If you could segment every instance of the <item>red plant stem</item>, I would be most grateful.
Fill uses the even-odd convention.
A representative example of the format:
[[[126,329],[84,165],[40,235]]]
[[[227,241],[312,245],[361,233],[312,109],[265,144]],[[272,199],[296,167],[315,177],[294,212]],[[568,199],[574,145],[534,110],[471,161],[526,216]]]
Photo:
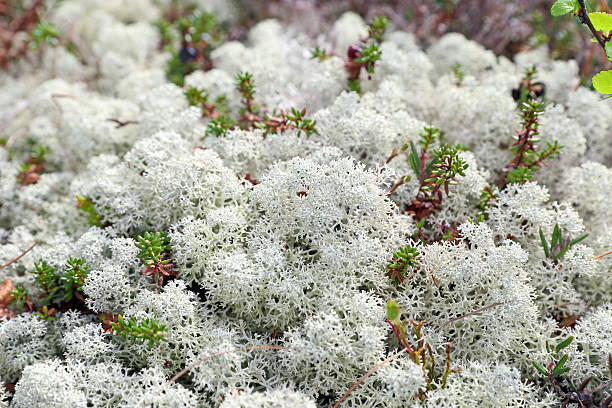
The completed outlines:
[[[530,167],[539,167],[541,163],[550,157],[553,153],[554,152],[548,151],[546,152],[530,165]]]
[[[527,148],[530,143],[533,133],[534,129],[532,127],[536,122],[536,118],[534,118],[529,120],[525,126],[525,130],[519,133],[519,139],[517,142],[520,146],[514,159],[512,160],[510,170],[518,167],[522,164],[524,159],[524,154]]]
[[[406,339],[401,336],[401,334],[399,330],[395,324],[389,320],[387,320],[387,321],[390,325],[399,342],[410,355],[414,362],[416,359],[416,354],[413,348],[407,343]]]

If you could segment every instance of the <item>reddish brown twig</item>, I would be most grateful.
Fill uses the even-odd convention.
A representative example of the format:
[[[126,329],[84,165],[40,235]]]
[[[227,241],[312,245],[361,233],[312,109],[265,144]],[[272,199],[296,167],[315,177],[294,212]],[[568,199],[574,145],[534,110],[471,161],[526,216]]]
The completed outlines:
[[[519,302],[523,302],[520,300],[513,300],[515,301],[497,302],[492,304],[476,310],[460,316],[456,317],[445,322],[441,325],[438,327],[443,327],[454,322],[465,318],[471,316],[479,314],[484,312],[495,307],[510,303]]]
[[[28,40],[24,40],[19,44],[15,44],[15,39],[18,33],[22,32],[29,33],[39,20],[39,9],[42,5],[42,0],[36,0],[30,4],[30,6],[19,15],[9,16],[10,22],[6,28],[0,26],[0,68],[5,68],[10,62],[23,56],[27,53],[28,47]],[[6,12],[9,13],[11,8],[6,6]]]
[[[379,369],[383,366],[394,360],[402,354],[408,350],[404,348],[398,352],[391,356],[386,359],[382,362],[373,367],[367,372],[363,375],[345,392],[333,406],[332,408],[338,408],[354,390],[358,388],[362,383]]]
[[[245,351],[262,350],[277,350],[288,349],[293,350],[298,349],[294,347],[282,346],[276,346],[260,345],[256,346],[246,347],[220,352],[209,355],[198,360],[186,367],[165,383],[165,387],[166,386],[180,378],[194,368],[211,359],[224,355],[239,352]]]
[[[3,265],[0,266],[0,269],[3,269],[18,261],[29,252],[37,245],[38,245],[38,242],[34,242],[29,248],[24,251],[18,256],[7,263]]]
[[[607,256],[612,254],[612,250],[611,250],[599,255],[592,258],[590,259],[594,261],[599,260]]]

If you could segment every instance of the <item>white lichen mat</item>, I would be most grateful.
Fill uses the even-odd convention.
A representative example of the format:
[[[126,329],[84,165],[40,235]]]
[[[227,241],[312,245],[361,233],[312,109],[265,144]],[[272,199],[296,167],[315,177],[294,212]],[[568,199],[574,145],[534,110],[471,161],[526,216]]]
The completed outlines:
[[[577,385],[592,375],[591,389],[610,381],[608,353],[612,352],[612,256],[591,260],[612,248],[612,103],[579,84],[578,67],[574,61],[553,61],[543,49],[517,55],[513,63],[456,34],[448,34],[424,50],[409,33],[387,30],[373,75],[361,74],[361,94],[347,90],[346,49],[368,34],[368,25],[355,14],[343,15],[330,32],[313,39],[269,19],[252,28],[246,42],[226,41],[211,52],[212,69],[188,74],[183,89],[165,79],[169,53],[161,49],[157,21],[171,2],[147,0],[63,0],[45,18],[78,42],[78,56],[63,46],[47,47],[0,72],[0,132],[6,137],[0,150],[0,265],[7,264],[36,242],[32,250],[0,271],[0,284],[28,292],[31,306],[0,291],[0,380],[14,385],[14,393],[0,389],[0,407],[331,407],[361,377],[403,348],[386,317],[386,302],[396,300],[403,320],[426,321],[419,336],[443,371],[449,343],[452,347],[451,373],[431,386],[427,371],[406,352],[371,372],[341,403],[348,407],[558,407],[563,400],[532,363],[545,366],[556,358],[546,349],[572,336],[565,376]],[[522,126],[513,91],[533,64],[546,88],[544,109],[539,118],[539,146],[556,141],[563,146],[558,157],[549,159],[528,181],[496,187],[485,218],[477,220],[482,191],[494,185],[514,156],[510,148]],[[306,115],[316,122],[316,133],[235,127],[220,135],[208,132],[210,120],[184,93],[189,87],[207,90],[209,100],[221,98],[232,116],[245,109],[234,77],[243,71],[252,74],[258,108],[269,113],[306,108]],[[410,142],[419,150],[425,126],[441,128],[446,142],[460,145],[455,158],[468,166],[422,225],[407,208],[418,194],[426,195],[409,162]],[[64,285],[79,266],[65,267],[70,259],[86,260],[86,277],[61,300],[42,305],[52,295],[41,286],[42,267],[66,274],[58,278]],[[145,271],[139,235],[165,230],[167,277],[155,262]],[[385,274],[394,253],[409,243],[418,250],[418,265],[397,284]],[[550,241],[556,226],[567,239],[589,236],[556,259],[544,251],[541,236]],[[133,328],[155,323],[163,328],[157,341],[134,341],[122,328],[134,317]],[[235,11],[224,2],[190,1],[228,21]],[[32,146],[45,146],[44,171],[37,172],[36,159]],[[315,45],[327,49],[329,58],[310,58]],[[417,348],[417,337],[407,322],[407,339]],[[178,372],[202,359],[178,379],[170,381]]]

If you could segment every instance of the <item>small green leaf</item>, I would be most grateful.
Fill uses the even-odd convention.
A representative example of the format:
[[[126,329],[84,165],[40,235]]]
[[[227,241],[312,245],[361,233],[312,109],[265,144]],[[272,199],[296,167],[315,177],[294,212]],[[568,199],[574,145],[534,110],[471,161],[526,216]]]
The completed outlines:
[[[605,71],[600,72],[592,78],[592,82],[594,87],[597,92],[604,94],[612,94],[612,70]]]
[[[392,321],[396,321],[399,318],[400,314],[400,309],[399,304],[395,301],[391,300],[393,301],[388,301],[386,306],[387,310],[387,315],[388,319]]]
[[[558,0],[551,6],[551,15],[556,17],[559,16],[564,15],[568,13],[573,13],[579,9],[579,5],[577,0]]]
[[[605,45],[605,49],[607,56],[610,61],[612,61],[612,41],[607,41]]]
[[[549,258],[549,248],[546,239],[542,230],[541,228],[539,231],[539,233],[541,242],[546,258]]]
[[[534,361],[532,361],[532,365],[542,374],[546,376],[548,374],[546,370],[543,366],[538,363]]]
[[[561,230],[557,223],[553,230],[553,232],[550,245],[552,247],[551,248],[555,246],[555,244],[560,243],[561,243]]]
[[[429,162],[426,167],[425,172],[425,174],[431,174],[431,172],[433,168],[438,162],[438,158],[434,157],[429,161]]]
[[[560,376],[565,373],[569,371],[570,371],[571,368],[569,367],[564,367],[558,370],[553,374],[556,376]]]
[[[559,352],[570,345],[574,339],[575,338],[571,336],[569,337],[558,344],[555,348],[555,349],[557,353]]]
[[[563,371],[564,366],[567,361],[570,355],[564,354],[554,367],[552,371],[553,375],[557,376],[568,370]]]
[[[413,142],[412,141],[410,142],[411,152],[409,153],[410,165],[412,169],[415,173],[418,178],[420,178],[420,162],[418,153],[415,146]]]
[[[568,250],[569,250],[569,246],[561,250],[558,254],[553,257],[553,260],[557,260],[563,257]]]
[[[596,30],[604,32],[612,31],[612,14],[607,13],[603,12],[596,12],[592,13],[588,13],[592,23]]]
[[[585,234],[580,237],[573,240],[569,243],[569,247],[571,247],[577,244],[582,241],[588,237],[588,234]]]

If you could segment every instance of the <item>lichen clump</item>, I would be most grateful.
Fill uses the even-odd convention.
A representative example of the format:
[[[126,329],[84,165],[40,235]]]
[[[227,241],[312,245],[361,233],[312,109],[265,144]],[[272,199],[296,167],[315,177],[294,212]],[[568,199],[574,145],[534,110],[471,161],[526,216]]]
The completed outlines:
[[[329,31],[314,39],[268,19],[256,24],[243,42],[228,40],[224,29],[237,17],[233,2],[189,0],[175,17],[174,1],[64,0],[49,8],[32,35],[34,45],[8,62],[0,73],[0,373],[0,407],[325,407],[335,405],[359,407],[556,407],[565,402],[603,404],[610,394],[612,338],[612,257],[599,256],[612,249],[612,148],[612,105],[579,83],[576,62],[552,60],[540,49],[518,54],[514,61],[499,57],[459,34],[447,34],[425,49],[382,16],[367,22],[352,12],[341,17]]]

